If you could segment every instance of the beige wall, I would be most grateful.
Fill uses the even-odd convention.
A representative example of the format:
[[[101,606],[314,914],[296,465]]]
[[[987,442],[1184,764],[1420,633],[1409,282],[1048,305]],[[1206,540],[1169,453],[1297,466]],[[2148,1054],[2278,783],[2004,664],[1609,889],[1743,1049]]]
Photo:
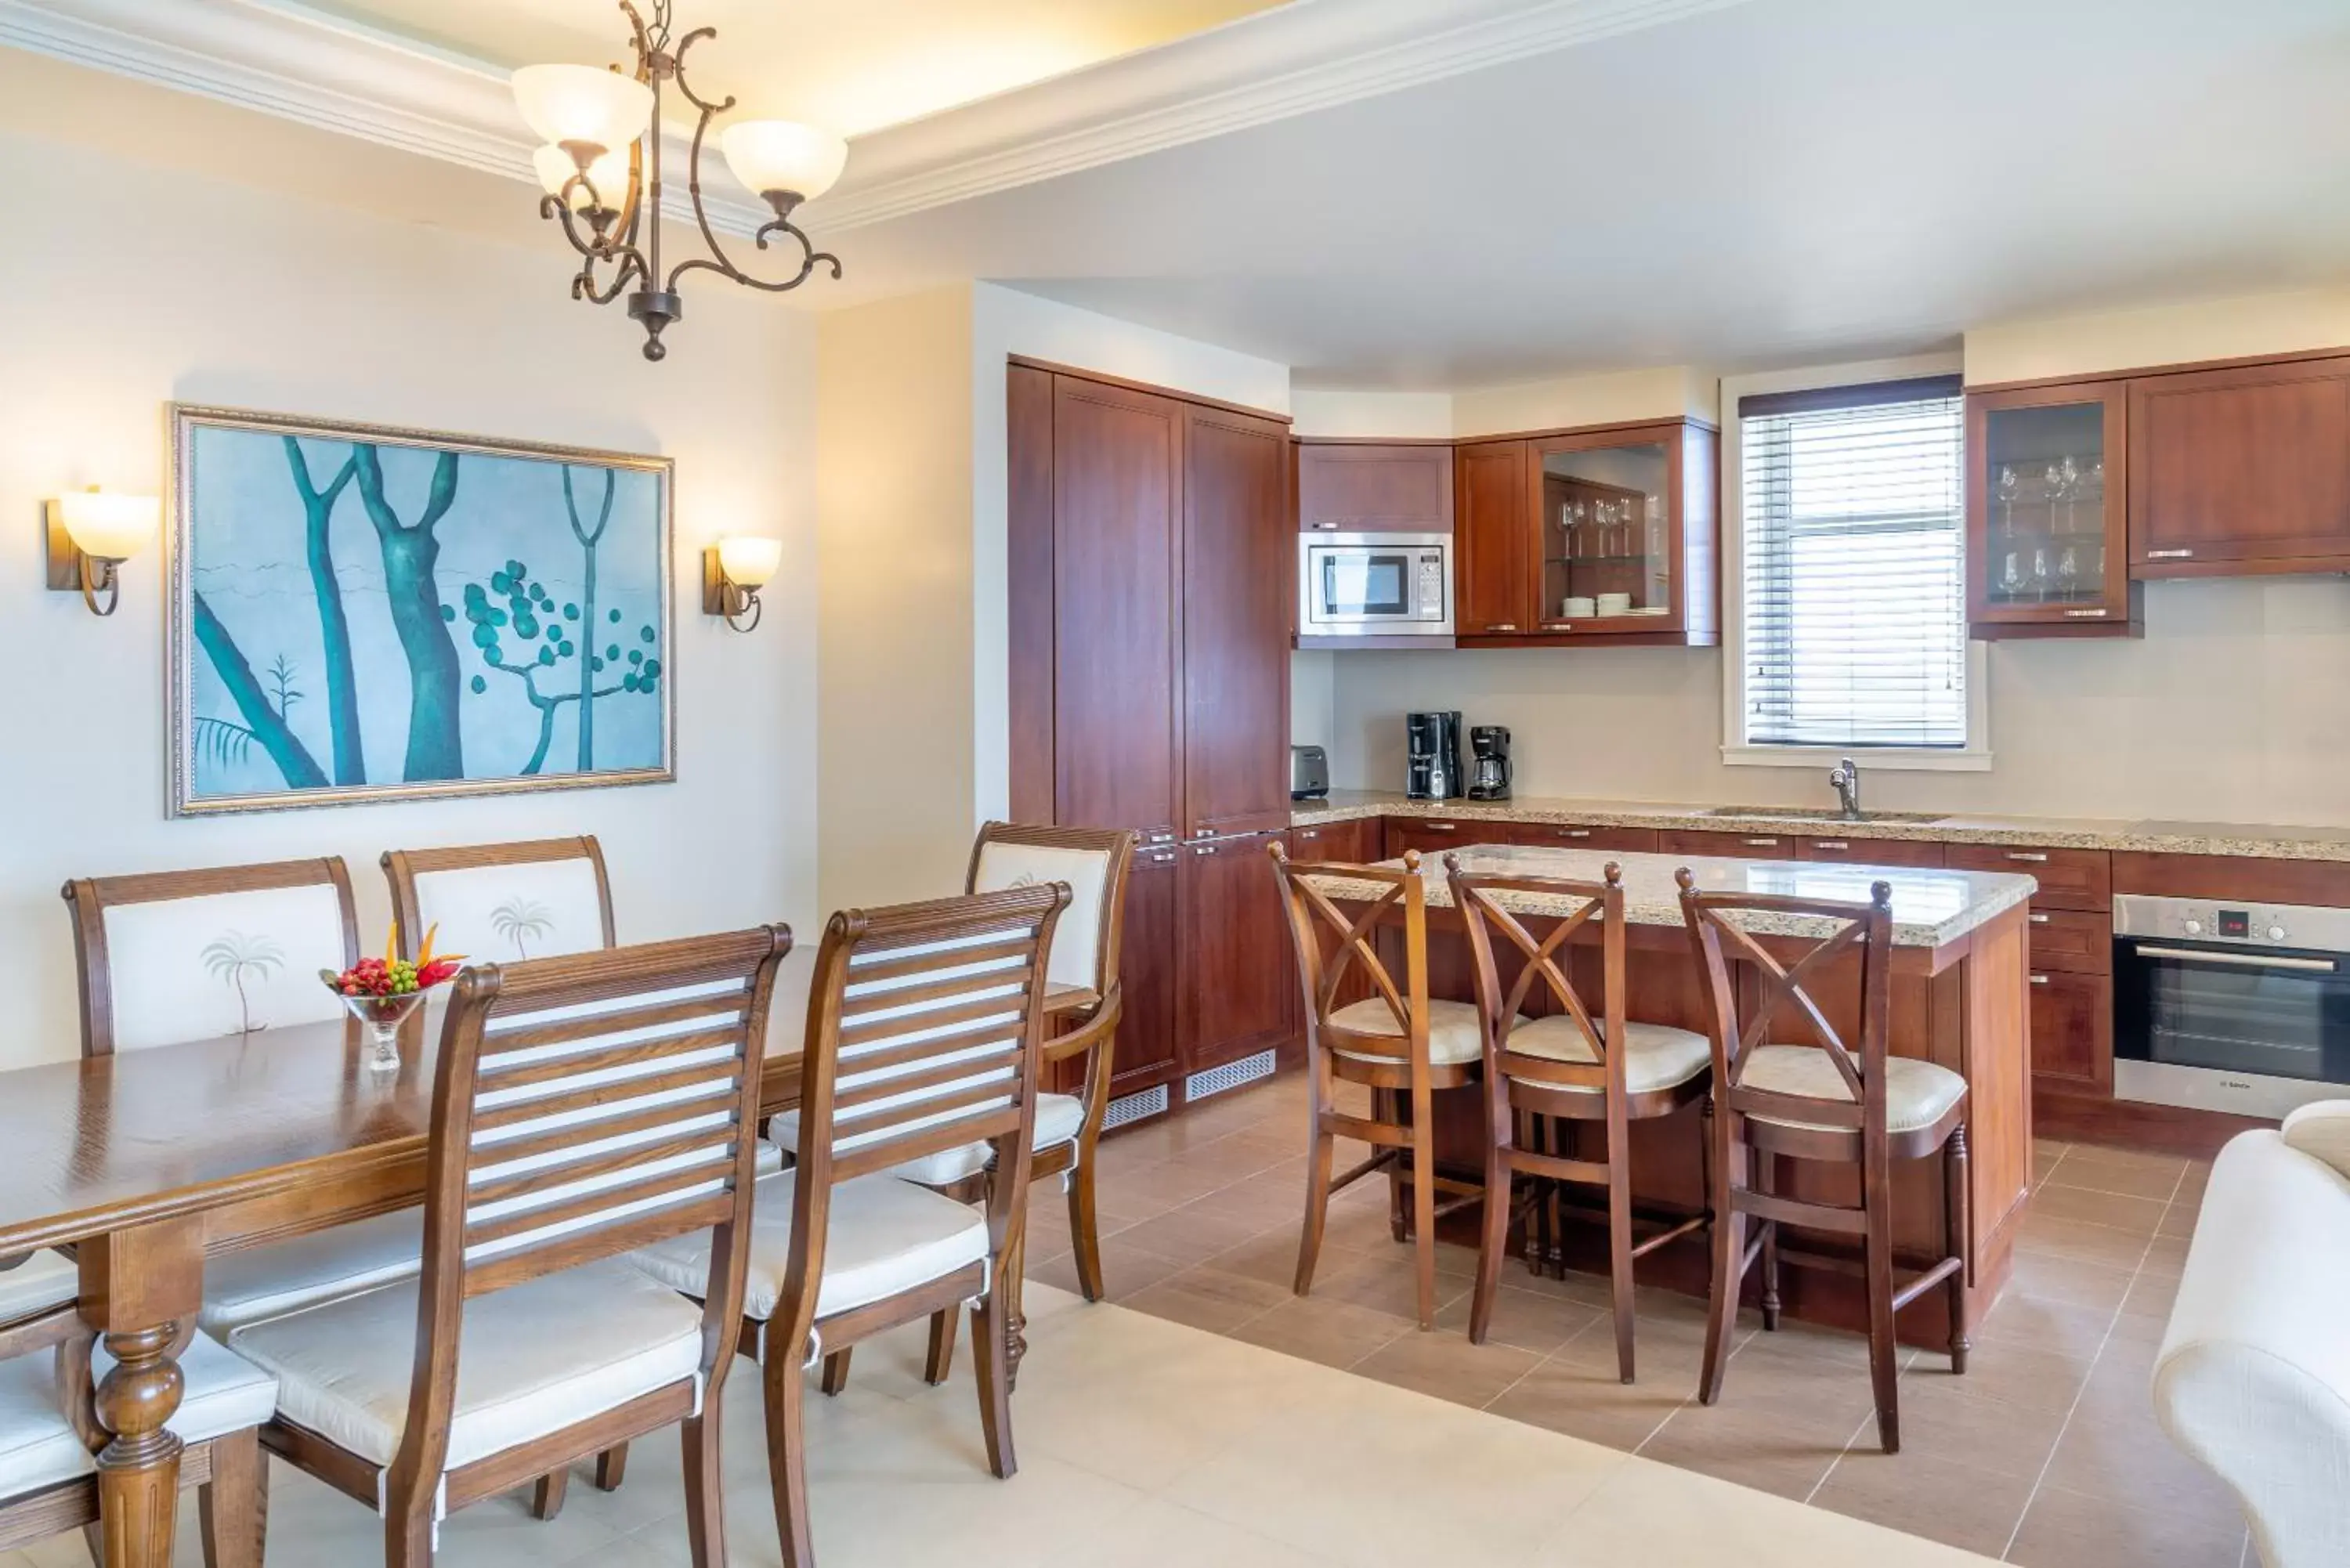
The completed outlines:
[[[665,365],[645,363],[633,322],[567,298],[568,258],[520,195],[501,234],[370,216],[338,204],[147,163],[79,142],[70,118],[49,117],[39,134],[0,128],[13,237],[0,251],[0,292],[14,301],[0,390],[0,722],[8,761],[0,791],[0,1069],[77,1051],[71,940],[57,888],[70,877],[339,854],[349,863],[366,940],[380,942],[389,919],[377,857],[385,849],[592,832],[604,841],[624,941],[784,918],[806,932],[816,916],[814,628],[814,332],[789,310],[709,285],[697,289]],[[42,587],[39,500],[86,482],[153,490],[161,482],[160,406],[172,399],[671,455],[677,461],[672,663],[679,724],[676,784],[180,821],[166,820],[161,549],[130,563],[120,614],[104,621]],[[701,545],[728,529],[779,534],[787,546],[763,625],[746,639],[698,614]],[[325,171],[340,140],[287,129],[289,158]],[[450,170],[455,205],[473,213],[491,181]]]
[[[1996,325],[1965,334],[1966,379],[1972,384],[1988,384],[2350,346],[2350,289],[2251,296],[2067,318]]]

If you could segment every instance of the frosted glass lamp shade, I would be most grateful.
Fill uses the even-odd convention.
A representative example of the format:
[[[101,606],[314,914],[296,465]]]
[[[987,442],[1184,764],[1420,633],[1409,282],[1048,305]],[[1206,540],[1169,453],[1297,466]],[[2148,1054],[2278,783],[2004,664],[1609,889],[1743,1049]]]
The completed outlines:
[[[588,186],[573,186],[566,202],[574,213],[584,212],[590,204],[588,186],[592,186],[595,196],[608,211],[619,212],[627,206],[629,175],[629,153],[627,146],[610,150],[593,159],[587,171]],[[546,193],[562,199],[566,186],[579,171],[577,161],[569,151],[556,144],[543,144],[533,154],[535,172]]]
[[[731,536],[722,539],[717,545],[721,567],[729,582],[745,590],[756,590],[772,578],[780,566],[783,545],[779,539],[754,536]]]
[[[836,135],[802,123],[778,120],[750,120],[732,125],[722,133],[722,149],[730,169],[744,186],[756,194],[788,193],[804,201],[814,200],[836,184],[844,168],[847,152],[847,142]]]
[[[112,561],[125,560],[135,555],[157,532],[160,517],[159,499],[92,490],[67,494],[59,498],[59,511],[64,527],[76,546],[91,558]]]
[[[608,151],[624,149],[642,135],[650,121],[655,103],[651,88],[629,77],[587,66],[554,64],[525,67],[515,71],[510,81],[523,117],[544,143],[581,143]]]

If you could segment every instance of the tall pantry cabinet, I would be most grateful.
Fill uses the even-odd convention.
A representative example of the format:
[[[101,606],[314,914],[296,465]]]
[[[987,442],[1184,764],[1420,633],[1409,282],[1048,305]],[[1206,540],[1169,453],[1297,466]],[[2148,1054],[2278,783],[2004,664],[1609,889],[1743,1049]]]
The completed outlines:
[[[1008,369],[1012,808],[1020,820],[1136,829],[1140,840],[1128,897],[1122,977],[1126,1007],[1115,1054],[1113,1093],[1132,1094],[1290,1043],[1296,1032],[1294,961],[1266,847],[1287,826],[1288,664],[1294,566],[1291,446],[1285,420],[1015,359]]]

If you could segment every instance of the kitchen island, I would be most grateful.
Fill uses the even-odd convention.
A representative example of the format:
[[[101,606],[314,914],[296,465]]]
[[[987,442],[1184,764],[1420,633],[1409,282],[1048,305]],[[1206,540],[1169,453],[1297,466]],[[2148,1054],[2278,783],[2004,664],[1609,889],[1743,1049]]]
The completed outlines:
[[[1892,888],[1891,1051],[1942,1064],[1969,1081],[1972,1236],[1947,1239],[1937,1161],[1896,1168],[1896,1248],[1919,1260],[1956,1253],[1967,1260],[1971,1316],[1979,1322],[2008,1278],[2016,1228],[2029,1199],[2033,1145],[2026,920],[2034,878],[2010,873],[1464,845],[1455,854],[1463,870],[1597,881],[1610,861],[1623,867],[1627,948],[1627,1009],[1631,1019],[1711,1032],[1700,969],[1683,923],[1673,874],[1687,865],[1705,889],[1864,901],[1878,880]],[[1700,1211],[1705,1201],[1700,1121],[1694,1112],[1631,1127],[1633,1188],[1642,1209],[1664,1218]],[[1421,860],[1428,892],[1431,996],[1474,1001],[1468,947],[1437,856]],[[1788,1269],[1781,1293],[1794,1315],[1856,1327],[1866,1321],[1857,1279],[1827,1270]],[[1481,1089],[1438,1096],[1439,1161],[1466,1176],[1483,1170]],[[1709,1269],[1704,1246],[1696,1240],[1660,1250],[1640,1262],[1641,1281],[1701,1294]],[[1828,933],[1829,924],[1809,918],[1755,913],[1743,921],[1766,949],[1793,955]],[[1857,988],[1851,967],[1824,969],[1815,995],[1834,1026],[1856,1043]],[[1781,1160],[1777,1191],[1850,1201],[1847,1171]],[[1945,1344],[1949,1329],[1939,1293],[1931,1293],[1901,1314],[1901,1338],[1922,1345]],[[1539,932],[1572,905],[1530,894],[1497,893],[1495,898]],[[1598,996],[1597,932],[1580,933],[1569,961],[1575,984]],[[1568,1226],[1563,1257],[1583,1266],[1605,1251],[1600,1227]],[[1367,898],[1372,885],[1317,875],[1311,883],[1336,901]],[[1783,1007],[1774,1020],[1774,1043],[1816,1043]],[[1806,1251],[1849,1254],[1845,1240],[1806,1233]],[[1382,931],[1383,955],[1401,977],[1399,931]],[[1575,1124],[1576,1140],[1600,1137],[1597,1126]]]

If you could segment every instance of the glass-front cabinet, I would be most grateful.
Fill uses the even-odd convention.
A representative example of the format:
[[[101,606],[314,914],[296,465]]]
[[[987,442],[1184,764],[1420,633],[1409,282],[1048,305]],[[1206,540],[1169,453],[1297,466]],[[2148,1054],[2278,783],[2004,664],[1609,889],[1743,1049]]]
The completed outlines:
[[[1968,394],[1968,567],[1970,633],[1977,638],[2131,635],[2142,629],[2139,597],[2128,576],[2125,389],[2118,381],[2024,388]]]
[[[1671,489],[1668,443],[1659,440],[1616,446],[1540,451],[1541,574],[1537,625],[1571,630],[1578,623],[1654,619],[1672,613],[1669,499]]]

